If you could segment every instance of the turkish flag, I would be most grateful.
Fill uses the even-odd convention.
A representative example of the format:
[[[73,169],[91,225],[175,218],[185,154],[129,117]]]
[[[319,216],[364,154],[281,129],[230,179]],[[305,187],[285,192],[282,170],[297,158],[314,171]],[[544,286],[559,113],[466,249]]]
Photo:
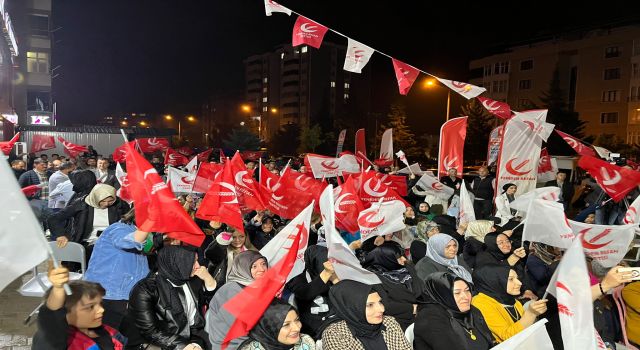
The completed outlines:
[[[156,171],[144,157],[129,146],[126,162],[129,190],[135,203],[136,225],[142,231],[167,233],[170,237],[198,247],[202,244],[205,237],[203,233],[179,203],[173,193],[163,181]]]
[[[440,137],[438,171],[439,175],[446,175],[449,169],[453,168],[457,169],[457,174],[463,174],[463,167],[464,145],[466,137],[467,121],[468,117],[452,118],[441,126]]]
[[[353,234],[359,230],[357,219],[360,212],[364,210],[365,208],[353,184],[354,179],[350,176],[342,185],[338,187],[339,191],[334,205],[335,210],[336,226],[341,230],[347,231]]]
[[[597,182],[606,193],[616,202],[618,202],[625,197],[626,194],[637,187],[640,182],[640,172],[610,164],[604,161],[591,156],[582,156],[579,160],[578,165],[589,173]]]
[[[159,138],[153,137],[155,138],[140,138],[136,139],[140,148],[143,153],[152,153],[157,151],[161,151],[165,150],[169,148],[169,141],[164,138]]]
[[[303,16],[299,16],[294,25],[292,39],[292,46],[296,46],[306,44],[315,48],[320,48],[324,36],[328,30],[328,28],[317,23]]]
[[[55,140],[53,136],[43,135],[33,134],[30,152],[34,153],[55,148]]]
[[[400,95],[407,95],[412,86],[412,85],[417,78],[419,74],[419,70],[409,65],[394,58],[392,58],[392,61],[399,88]]]
[[[476,97],[482,104],[484,108],[488,110],[491,114],[495,115],[495,116],[504,120],[511,118],[512,114],[510,106],[507,103],[493,100],[488,98],[482,97]]]
[[[86,147],[87,146],[74,144],[70,142],[59,136],[58,141],[62,143],[64,147],[64,152],[70,156],[70,157],[75,158],[81,153],[88,152],[88,148]]]
[[[570,135],[560,131],[556,129],[556,133],[570,146],[579,154],[583,156],[588,156],[595,157],[596,155],[593,149],[592,149],[581,142],[576,138]]]
[[[254,180],[251,172],[248,171],[244,162],[239,152],[236,152],[230,162],[231,170],[234,175],[234,182],[236,193],[237,193],[241,211],[245,213],[254,210],[258,211],[262,210],[266,207],[262,202],[258,184]]]
[[[256,280],[222,306],[236,318],[223,341],[221,349],[226,349],[231,340],[247,335],[249,331],[253,328],[269,305],[284,286],[287,278],[294,266],[303,237],[309,223],[306,221],[307,227],[304,222],[296,225],[297,233],[290,246],[286,251],[286,255],[278,262],[267,270],[266,274],[261,278]]]
[[[212,154],[212,149],[210,149],[197,154],[197,161],[200,162],[208,162],[211,152]]]
[[[127,177],[127,173],[123,170],[121,165],[118,161],[116,168],[116,177],[120,185],[120,187],[116,193],[118,197],[125,201],[129,204],[133,204],[133,198],[129,186],[129,182]]]
[[[405,228],[403,213],[405,212],[406,204],[397,200],[391,200],[393,201],[378,203],[374,203],[370,208],[360,212],[358,219],[358,223],[360,230],[362,242],[374,236],[381,236],[401,230]]]
[[[204,220],[223,222],[235,228],[240,232],[244,232],[244,227],[237,194],[234,184],[234,176],[230,162],[226,162],[220,176],[217,176],[215,181],[206,193],[195,216]]]
[[[382,199],[386,201],[399,200],[409,206],[409,204],[394,190],[387,185],[377,177],[376,172],[370,171],[351,176],[354,180],[354,186],[358,192],[359,196],[362,201],[365,208],[369,208],[373,203],[378,202]]]
[[[175,167],[184,165],[188,164],[189,160],[186,156],[170,148],[168,148],[166,152],[165,157],[164,164],[166,165],[170,165]]]
[[[0,142],[0,149],[5,155],[9,155],[14,145],[19,139],[20,133],[16,133],[10,141],[4,142]]]
[[[213,183],[216,176],[223,168],[223,164],[211,163],[201,163],[198,169],[194,183],[193,188],[193,192],[202,193],[206,193],[209,189]]]

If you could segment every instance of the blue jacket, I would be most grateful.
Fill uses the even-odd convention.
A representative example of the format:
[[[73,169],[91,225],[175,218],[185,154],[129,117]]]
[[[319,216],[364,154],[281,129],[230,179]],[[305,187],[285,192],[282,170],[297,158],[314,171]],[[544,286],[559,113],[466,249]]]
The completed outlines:
[[[136,283],[147,276],[149,272],[147,257],[142,254],[143,244],[135,241],[133,237],[137,227],[120,222],[116,222],[109,226],[100,236],[95,244],[85,276],[85,280],[100,283],[106,291],[105,300],[128,300],[130,292]]]

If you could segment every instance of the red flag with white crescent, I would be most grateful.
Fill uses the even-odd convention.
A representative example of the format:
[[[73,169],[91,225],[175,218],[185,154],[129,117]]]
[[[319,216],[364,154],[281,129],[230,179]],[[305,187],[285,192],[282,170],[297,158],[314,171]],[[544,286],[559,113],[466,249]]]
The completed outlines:
[[[133,197],[130,191],[129,186],[129,182],[127,177],[127,173],[123,170],[121,165],[118,161],[116,168],[116,177],[121,187],[117,191],[117,196],[129,204],[133,204]]]
[[[457,169],[457,174],[463,174],[464,143],[466,138],[467,122],[468,117],[452,118],[442,125],[440,132],[439,156],[438,169],[439,174],[446,175],[449,169],[453,168]]]
[[[596,181],[605,192],[616,202],[618,202],[625,197],[626,194],[637,187],[640,182],[640,172],[617,166],[591,156],[583,156],[579,159],[578,166],[587,171]]]
[[[210,150],[207,150],[197,154],[197,161],[200,162],[208,162],[211,152],[212,154],[212,149],[208,149]]]
[[[198,210],[195,217],[205,220],[222,222],[237,229],[237,230],[244,233],[244,227],[238,197],[234,183],[235,181],[231,163],[226,162],[220,176],[217,176],[215,181],[211,186],[204,197]]]
[[[88,148],[86,146],[82,145],[75,144],[65,140],[65,139],[60,136],[58,136],[58,141],[62,143],[64,147],[64,152],[70,156],[70,157],[75,158],[80,154],[86,152],[88,152]]]
[[[9,155],[15,143],[19,140],[20,135],[20,131],[18,133],[14,135],[10,141],[2,142],[0,142],[0,149],[5,155]]]
[[[177,151],[170,148],[168,148],[166,152],[165,157],[164,164],[174,166],[174,167],[181,166],[188,164],[189,160],[187,157],[182,154],[177,152]]]
[[[485,109],[497,117],[506,120],[512,117],[511,107],[507,103],[493,100],[488,98],[482,97],[476,97],[481,103]]]
[[[244,162],[239,152],[236,152],[230,162],[232,171],[234,175],[234,183],[241,210],[244,213],[254,210],[259,211],[264,210],[265,206],[262,201],[258,185],[254,180],[251,172],[248,171]]]
[[[579,154],[583,156],[590,156],[595,157],[596,155],[593,149],[592,149],[581,142],[576,138],[570,135],[556,129],[556,133],[571,147]]]
[[[545,182],[554,180],[558,171],[557,163],[555,159],[551,158],[546,148],[542,148],[538,164],[537,177],[537,182]]]
[[[419,74],[419,70],[409,65],[394,58],[392,58],[392,62],[395,72],[396,78],[398,83],[399,91],[401,95],[407,95],[413,84],[417,78]]]
[[[378,177],[376,172],[372,171],[367,171],[367,172],[356,174],[350,177],[354,179],[354,187],[358,192],[359,197],[362,201],[365,208],[369,208],[372,204],[380,201],[381,200],[388,201],[397,200],[401,201],[408,206],[410,205],[394,190]]]
[[[157,151],[161,151],[165,150],[169,148],[169,141],[165,138],[158,138],[154,137],[152,138],[140,138],[136,139],[140,148],[143,153],[152,153]]]
[[[364,205],[358,195],[353,183],[354,179],[350,177],[339,187],[339,192],[336,196],[335,203],[335,210],[336,226],[340,229],[352,233],[356,233],[359,229],[357,221],[359,213],[365,209]]]
[[[292,39],[292,46],[296,46],[306,44],[317,49],[321,46],[324,36],[328,30],[328,28],[305,17],[299,15],[294,25]]]
[[[209,189],[213,183],[217,174],[223,169],[223,165],[215,163],[201,163],[198,169],[194,183],[193,192],[202,193],[206,193]]]
[[[34,153],[39,152],[46,150],[52,149],[56,148],[54,136],[34,134],[32,138],[31,149],[30,147],[30,152]]]

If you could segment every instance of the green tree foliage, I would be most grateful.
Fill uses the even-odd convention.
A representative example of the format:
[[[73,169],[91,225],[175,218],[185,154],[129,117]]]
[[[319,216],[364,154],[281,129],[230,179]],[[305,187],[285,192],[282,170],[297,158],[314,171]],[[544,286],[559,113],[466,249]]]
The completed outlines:
[[[635,156],[637,150],[634,146],[626,144],[625,140],[620,138],[614,134],[600,134],[596,139],[594,143],[596,145],[607,149],[612,152],[616,153],[620,153],[622,157],[628,157]]]
[[[223,140],[223,144],[225,148],[232,150],[247,151],[255,151],[259,150],[260,146],[260,140],[255,134],[250,132],[247,128],[237,128],[232,130],[231,134],[227,138]]]
[[[289,155],[293,153],[298,147],[298,142],[301,133],[301,129],[299,125],[291,123],[283,126],[272,136],[270,141],[268,145],[270,153],[274,154],[285,155]]]
[[[494,127],[498,125],[497,118],[487,110],[483,106],[476,98],[469,100],[466,105],[461,106],[461,116],[467,116],[467,130],[464,151],[464,158],[468,165],[477,162],[486,161],[488,143],[490,134]]]
[[[540,98],[544,108],[548,110],[546,121],[555,125],[555,129],[569,134],[579,139],[584,139],[584,128],[586,123],[579,119],[579,113],[569,110],[566,92],[561,88],[559,72],[557,67],[552,76],[548,89]],[[550,154],[559,155],[574,155],[575,151],[555,132],[547,139],[547,147]]]
[[[315,152],[316,148],[323,143],[322,135],[323,136],[322,128],[318,124],[314,124],[309,128],[305,128],[301,130],[300,137],[300,144],[298,148],[299,153]]]
[[[382,135],[386,129],[393,128],[393,142],[394,152],[401,150],[406,154],[409,159],[421,156],[422,152],[421,148],[418,146],[415,135],[407,124],[406,108],[404,104],[396,103],[391,105],[391,109],[387,116],[388,122],[380,127],[376,139],[376,144],[375,151],[376,159],[379,154],[379,149]]]

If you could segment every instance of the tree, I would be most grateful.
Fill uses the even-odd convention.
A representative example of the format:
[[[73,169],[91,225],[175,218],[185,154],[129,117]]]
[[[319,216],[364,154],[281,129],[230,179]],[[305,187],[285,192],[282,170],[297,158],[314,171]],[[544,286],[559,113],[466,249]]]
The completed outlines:
[[[490,133],[497,124],[494,122],[497,118],[486,109],[476,98],[469,100],[466,105],[461,106],[462,116],[467,116],[467,130],[464,151],[464,159],[468,161],[485,161],[487,157],[487,150]]]
[[[315,124],[310,127],[302,129],[299,140],[300,140],[300,144],[298,148],[299,153],[315,152],[316,148],[323,143],[322,134],[322,129],[319,124]]]
[[[230,150],[249,151],[255,151],[259,150],[260,146],[260,139],[256,135],[252,133],[246,128],[237,128],[232,130],[231,134],[227,138],[223,140],[224,147]]]
[[[391,104],[391,109],[387,116],[388,120],[388,124],[382,125],[377,136],[377,145],[380,145],[382,135],[386,129],[393,128],[393,141],[394,151],[402,150],[409,158],[421,156],[421,150],[417,145],[415,134],[414,134],[406,123],[406,108],[404,104],[398,103]]]
[[[555,125],[555,129],[565,132],[575,137],[580,139],[584,138],[584,128],[586,123],[579,119],[579,114],[569,109],[566,92],[561,88],[559,70],[556,68],[553,73],[552,78],[549,84],[549,88],[540,98],[544,107],[548,110],[546,121]],[[547,147],[550,154],[561,155],[572,155],[576,152],[556,133],[552,133],[547,142]]]
[[[612,152],[616,153],[620,153],[624,157],[629,157],[634,155],[635,151],[634,146],[626,144],[625,140],[620,138],[614,134],[600,134],[594,143],[596,145],[607,149]]]
[[[271,138],[269,145],[269,150],[271,154],[278,155],[286,155],[290,153],[292,149],[296,149],[298,146],[297,142],[300,138],[301,130],[300,126],[298,124],[290,123],[282,126]]]

